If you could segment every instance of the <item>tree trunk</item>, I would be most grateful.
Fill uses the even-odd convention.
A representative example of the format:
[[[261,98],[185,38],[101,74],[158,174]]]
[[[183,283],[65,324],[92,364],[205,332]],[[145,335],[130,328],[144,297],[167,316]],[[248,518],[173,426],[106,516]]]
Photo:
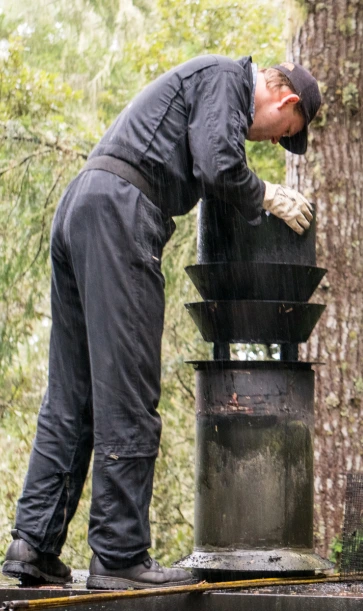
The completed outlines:
[[[323,98],[322,108],[310,129],[309,148],[304,157],[288,154],[288,184],[304,193],[311,201],[317,203],[317,265],[328,268],[328,273],[311,300],[327,304],[326,311],[308,343],[301,348],[301,358],[326,363],[316,367],[315,485],[316,519],[315,526],[317,551],[326,556],[334,539],[342,530],[346,473],[350,471],[362,471],[363,409],[363,341],[362,337],[363,315],[363,125],[362,110],[363,80],[363,0],[299,0],[299,7],[303,6],[303,15],[300,25],[294,28],[289,55],[289,59],[300,63],[310,70],[319,82]]]

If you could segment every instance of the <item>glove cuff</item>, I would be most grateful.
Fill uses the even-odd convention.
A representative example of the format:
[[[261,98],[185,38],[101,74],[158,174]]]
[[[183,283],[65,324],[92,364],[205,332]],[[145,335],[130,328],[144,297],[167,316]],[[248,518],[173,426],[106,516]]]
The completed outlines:
[[[265,187],[264,204],[266,203],[270,203],[274,200],[277,190],[278,189],[280,185],[271,184],[270,182],[266,181],[264,181]]]

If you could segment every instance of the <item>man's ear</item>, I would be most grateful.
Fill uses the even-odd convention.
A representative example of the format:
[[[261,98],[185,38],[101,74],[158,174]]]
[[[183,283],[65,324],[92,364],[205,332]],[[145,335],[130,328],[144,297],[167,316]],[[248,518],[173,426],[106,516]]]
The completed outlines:
[[[297,104],[300,100],[299,96],[297,94],[291,93],[283,96],[280,100],[278,105],[278,109],[280,109],[289,104]]]

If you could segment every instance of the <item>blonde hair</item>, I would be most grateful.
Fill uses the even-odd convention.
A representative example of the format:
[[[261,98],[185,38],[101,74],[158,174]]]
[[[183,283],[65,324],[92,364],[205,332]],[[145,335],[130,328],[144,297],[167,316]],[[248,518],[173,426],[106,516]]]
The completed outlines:
[[[276,90],[287,88],[294,94],[298,95],[297,91],[296,91],[291,82],[285,74],[279,70],[272,68],[266,68],[259,71],[264,74],[264,76],[267,88],[271,89]],[[301,104],[299,101],[294,107],[294,111],[303,116],[304,116]],[[282,63],[281,65],[286,67],[290,69],[292,65],[288,63]]]

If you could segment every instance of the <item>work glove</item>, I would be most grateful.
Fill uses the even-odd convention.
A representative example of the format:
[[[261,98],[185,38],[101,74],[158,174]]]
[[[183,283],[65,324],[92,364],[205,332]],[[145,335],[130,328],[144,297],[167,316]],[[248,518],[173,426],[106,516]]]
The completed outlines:
[[[310,227],[310,223],[313,218],[311,204],[298,192],[288,187],[269,183],[270,182],[264,181],[266,188],[263,204],[263,208],[284,221],[291,228],[299,234],[303,234],[305,230]]]

